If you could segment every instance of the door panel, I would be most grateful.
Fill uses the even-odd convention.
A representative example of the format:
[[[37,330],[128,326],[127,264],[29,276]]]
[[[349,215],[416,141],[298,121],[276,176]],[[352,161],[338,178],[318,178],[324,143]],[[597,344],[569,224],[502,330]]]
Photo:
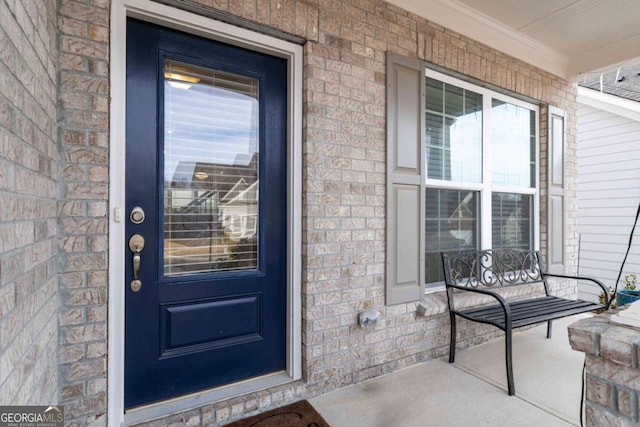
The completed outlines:
[[[130,408],[284,370],[286,351],[286,119],[287,69],[285,60],[131,19],[127,23],[126,208],[129,213],[139,206],[144,212],[144,221],[129,220],[126,226],[127,240],[136,233],[144,238],[144,248],[126,247],[125,407]],[[142,283],[137,293],[131,285],[136,278]]]
[[[211,348],[224,346],[244,341],[259,340],[261,335],[260,312],[261,305],[260,294],[255,294],[231,298],[206,300],[195,303],[190,302],[163,306],[162,318],[165,330],[162,356],[170,355],[171,350],[175,354],[176,350],[193,351],[201,350],[203,345]],[[215,328],[207,327],[209,323],[219,325]],[[204,323],[202,319],[208,319]]]

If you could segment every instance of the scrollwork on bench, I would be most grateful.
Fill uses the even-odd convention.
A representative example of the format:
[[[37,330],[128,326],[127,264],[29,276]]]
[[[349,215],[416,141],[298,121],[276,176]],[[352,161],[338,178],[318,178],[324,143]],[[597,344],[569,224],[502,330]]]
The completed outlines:
[[[463,251],[456,254],[447,256],[452,281],[459,286],[476,288],[480,285],[488,287],[501,286],[507,286],[516,284],[542,282],[541,271],[536,252],[511,249],[501,249],[503,250]]]

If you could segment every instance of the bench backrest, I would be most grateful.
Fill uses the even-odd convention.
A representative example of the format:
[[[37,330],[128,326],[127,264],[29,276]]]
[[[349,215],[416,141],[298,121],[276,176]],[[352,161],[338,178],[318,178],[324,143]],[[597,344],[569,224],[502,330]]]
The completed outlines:
[[[549,290],[543,272],[542,260],[538,251],[511,249],[491,249],[487,250],[468,250],[455,253],[442,253],[445,283],[449,290],[453,286],[477,288],[482,287],[503,287],[524,284],[543,283],[548,296]]]

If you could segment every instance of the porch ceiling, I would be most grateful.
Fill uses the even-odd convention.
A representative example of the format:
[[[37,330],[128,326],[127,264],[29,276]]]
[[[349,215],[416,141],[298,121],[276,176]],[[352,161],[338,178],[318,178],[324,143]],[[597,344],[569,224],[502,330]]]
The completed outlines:
[[[427,19],[562,77],[570,78],[579,74],[601,69],[616,68],[620,64],[640,55],[640,3],[636,0],[538,0],[534,1],[514,0],[389,0],[389,2],[419,15]]]

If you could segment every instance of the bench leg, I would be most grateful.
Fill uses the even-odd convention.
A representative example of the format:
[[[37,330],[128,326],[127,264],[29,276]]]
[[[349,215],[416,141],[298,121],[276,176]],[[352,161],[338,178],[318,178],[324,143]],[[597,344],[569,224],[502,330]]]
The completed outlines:
[[[449,363],[454,363],[455,359],[456,334],[456,317],[454,313],[450,311],[450,344],[449,359]]]
[[[551,338],[552,334],[552,321],[548,321],[547,324],[547,339]]]
[[[506,362],[506,369],[508,388],[508,394],[511,396],[515,395],[514,377],[513,373],[512,352],[512,333],[510,329],[506,329],[505,332],[505,340]]]

